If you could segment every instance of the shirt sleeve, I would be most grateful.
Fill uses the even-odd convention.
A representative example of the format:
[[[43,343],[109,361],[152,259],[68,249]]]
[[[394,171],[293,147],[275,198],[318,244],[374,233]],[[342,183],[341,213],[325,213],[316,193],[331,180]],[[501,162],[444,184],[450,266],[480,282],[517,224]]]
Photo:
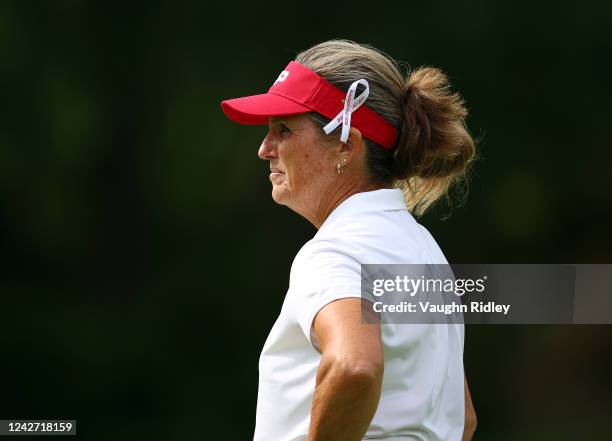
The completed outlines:
[[[319,243],[310,243],[300,251],[294,262],[291,275],[290,290],[292,298],[292,313],[307,339],[317,349],[317,343],[312,341],[311,330],[316,314],[326,305],[336,300],[344,298],[361,298],[361,265],[357,257],[355,246],[345,246],[341,243],[326,241]]]

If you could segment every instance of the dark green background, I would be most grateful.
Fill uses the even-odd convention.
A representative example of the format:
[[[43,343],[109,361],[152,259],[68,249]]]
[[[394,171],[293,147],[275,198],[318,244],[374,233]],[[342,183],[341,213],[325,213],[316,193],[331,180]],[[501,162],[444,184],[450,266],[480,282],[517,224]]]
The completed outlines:
[[[220,99],[265,91],[294,54],[328,38],[343,37],[374,45],[413,66],[432,64],[445,70],[472,110],[468,125],[480,142],[468,202],[442,221],[448,210],[441,206],[422,219],[453,263],[611,263],[610,231],[612,155],[610,69],[612,8],[609,2],[479,1],[464,2],[272,3],[138,2],[0,1],[0,217],[1,361],[0,418],[76,418],[80,440],[244,440],[253,436],[258,354],[280,308],[293,255],[316,232],[304,219],[271,201],[266,165],[255,154],[266,129],[233,125],[220,113]],[[601,326],[468,326],[465,360],[480,421],[477,440],[608,440],[612,405],[612,327]]]

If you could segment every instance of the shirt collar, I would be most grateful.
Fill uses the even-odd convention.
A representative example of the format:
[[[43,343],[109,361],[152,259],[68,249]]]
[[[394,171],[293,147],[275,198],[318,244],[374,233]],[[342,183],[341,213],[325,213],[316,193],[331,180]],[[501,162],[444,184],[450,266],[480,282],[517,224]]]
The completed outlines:
[[[356,193],[346,199],[331,212],[318,231],[334,222],[335,220],[346,217],[352,217],[357,214],[368,212],[402,210],[407,210],[404,199],[404,195],[401,189],[396,188],[392,189],[382,189],[371,191]]]

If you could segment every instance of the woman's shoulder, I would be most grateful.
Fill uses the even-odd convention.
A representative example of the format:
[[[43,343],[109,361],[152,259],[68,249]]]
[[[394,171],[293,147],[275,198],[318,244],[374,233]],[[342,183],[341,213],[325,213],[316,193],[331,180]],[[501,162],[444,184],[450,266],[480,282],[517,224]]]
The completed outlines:
[[[426,228],[419,223],[408,213],[395,212],[393,213],[381,213],[375,221],[362,216],[337,222],[325,229],[320,231],[300,249],[294,262],[299,263],[316,261],[323,265],[342,261],[361,264],[366,263],[388,264],[395,263],[445,263],[446,259],[436,241]]]
[[[357,237],[321,235],[317,235],[304,244],[298,252],[294,260],[294,264],[314,261],[326,263],[331,259],[336,259],[349,258],[357,250],[358,242]]]

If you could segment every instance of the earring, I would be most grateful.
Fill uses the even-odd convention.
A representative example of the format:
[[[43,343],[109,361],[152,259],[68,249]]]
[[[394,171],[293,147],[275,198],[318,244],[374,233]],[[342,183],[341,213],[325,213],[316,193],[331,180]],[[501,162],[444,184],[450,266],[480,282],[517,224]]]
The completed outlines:
[[[340,163],[338,163],[337,166],[337,172],[339,175],[343,173],[343,165]],[[343,159],[343,163],[346,163],[346,159],[347,158]]]

